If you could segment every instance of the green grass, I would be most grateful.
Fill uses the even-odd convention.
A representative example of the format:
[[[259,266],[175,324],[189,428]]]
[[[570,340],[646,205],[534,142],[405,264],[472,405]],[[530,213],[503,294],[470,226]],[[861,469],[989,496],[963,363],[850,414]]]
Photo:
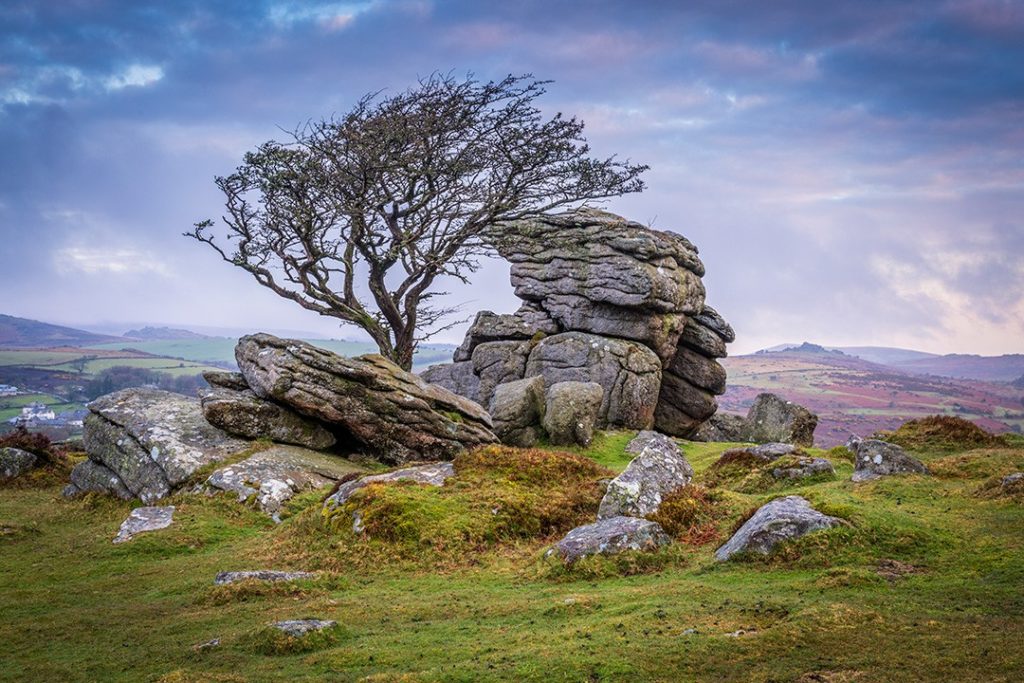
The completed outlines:
[[[1024,666],[1024,505],[1018,500],[977,495],[982,483],[1024,465],[1023,445],[1017,440],[1005,448],[962,452],[921,452],[936,476],[901,476],[855,486],[849,482],[850,464],[830,453],[839,477],[799,490],[821,510],[850,520],[851,527],[811,535],[763,560],[717,564],[711,556],[717,544],[677,545],[661,553],[572,571],[553,572],[541,556],[550,539],[516,539],[450,557],[445,566],[387,559],[385,544],[366,562],[339,552],[359,541],[318,523],[318,497],[302,497],[308,507],[275,526],[266,517],[223,496],[179,495],[174,526],[115,547],[110,541],[132,504],[98,499],[63,501],[56,487],[0,491],[0,635],[3,648],[0,681],[322,681],[767,681],[826,680],[864,683],[910,681],[1014,681]],[[217,571],[258,568],[302,569],[331,566],[321,579],[289,588],[215,590],[210,583]],[[265,627],[270,621],[307,617],[338,620],[339,629],[303,652],[269,639]],[[751,509],[780,493],[744,494],[723,489],[724,534]],[[631,434],[604,434],[586,454],[617,471],[629,461],[621,451]],[[729,445],[685,444],[684,449],[699,477]],[[883,559],[910,568],[902,579],[878,573]],[[446,512],[431,506],[423,512],[447,524]],[[194,647],[215,638],[221,646],[200,651]],[[314,542],[284,545],[289,535]]]
[[[46,394],[27,394],[11,397],[0,397],[0,423],[21,414],[21,407],[33,402],[40,402],[44,403],[58,414],[64,412],[83,409],[85,405],[75,402],[68,402],[62,399]]]

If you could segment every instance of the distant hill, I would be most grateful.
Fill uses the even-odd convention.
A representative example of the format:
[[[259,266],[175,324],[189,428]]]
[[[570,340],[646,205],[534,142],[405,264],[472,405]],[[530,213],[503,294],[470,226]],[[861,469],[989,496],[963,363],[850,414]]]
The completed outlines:
[[[1024,375],[1024,354],[1011,354],[999,356],[986,356],[955,354],[893,363],[892,367],[917,374],[926,374],[947,377],[1003,382],[1011,382]]]
[[[30,348],[68,346],[79,346],[93,344],[100,344],[121,341],[116,337],[92,333],[86,331],[23,318],[0,314],[0,348]]]
[[[908,419],[934,414],[955,414],[970,420],[991,431],[1024,431],[1024,389],[1006,383],[923,375],[868,361],[851,355],[823,352],[799,346],[794,349],[725,358],[721,361],[728,373],[728,390],[719,400],[721,410],[744,414],[759,393],[768,391],[806,406],[820,416],[816,439],[818,445],[831,446],[844,443],[851,434],[866,436],[878,430],[895,428]]]
[[[122,336],[135,340],[149,341],[158,340],[210,339],[210,336],[184,329],[165,327],[154,327],[148,326],[144,328],[129,330]]]
[[[884,365],[937,357],[937,354],[899,348],[887,347],[860,346],[856,347],[832,347],[849,355],[857,357],[867,361]]]

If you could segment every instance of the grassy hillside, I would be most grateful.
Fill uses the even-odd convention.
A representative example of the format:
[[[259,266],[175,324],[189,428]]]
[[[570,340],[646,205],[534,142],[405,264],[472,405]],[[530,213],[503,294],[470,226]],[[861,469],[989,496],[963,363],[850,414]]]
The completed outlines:
[[[33,320],[0,314],[0,348],[42,347],[93,344],[114,341],[115,337],[96,334],[72,328],[40,322]]]
[[[844,443],[852,433],[865,436],[879,430],[894,428],[906,420],[932,414],[954,414],[971,420],[989,430],[999,432],[1024,429],[1024,390],[1005,384],[915,375],[853,357],[833,354],[784,352],[731,357],[721,361],[728,371],[728,391],[719,400],[722,410],[745,413],[759,392],[769,391],[806,406],[819,415],[820,421],[815,437],[819,445],[830,446]]]
[[[823,452],[838,468],[836,480],[743,493],[722,489],[714,494],[718,520],[712,534],[652,555],[586,564],[565,572],[541,556],[554,537],[468,544],[462,536],[444,536],[472,508],[432,506],[440,491],[406,487],[407,495],[390,498],[390,513],[437,520],[417,541],[367,542],[342,525],[321,523],[317,494],[302,496],[279,526],[226,498],[179,494],[174,526],[115,547],[110,541],[132,504],[98,499],[62,501],[58,486],[0,490],[0,586],[4,617],[0,622],[4,681],[524,681],[854,681],[861,683],[911,681],[1018,681],[1024,662],[1023,500],[990,495],[993,477],[1024,467],[1024,450],[1019,439],[1007,448],[920,453],[935,475],[896,477],[854,486],[846,452]],[[774,496],[797,491],[825,512],[846,518],[852,526],[809,536],[765,560],[717,564],[712,551],[750,510]],[[318,650],[269,656],[262,629],[271,620],[308,616],[336,619],[340,627]],[[322,569],[321,578],[292,585],[214,587],[211,580],[218,571],[256,568]],[[617,471],[629,460],[621,450],[631,434],[610,434],[582,453]],[[727,444],[685,444],[699,481]],[[491,484],[513,493],[518,485],[491,478]],[[219,647],[196,647],[217,637]]]

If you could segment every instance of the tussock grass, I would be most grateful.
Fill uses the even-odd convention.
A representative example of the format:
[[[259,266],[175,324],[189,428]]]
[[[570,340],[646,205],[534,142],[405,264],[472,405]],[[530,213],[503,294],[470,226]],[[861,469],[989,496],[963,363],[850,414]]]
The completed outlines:
[[[893,431],[879,433],[878,438],[894,443],[910,450],[919,451],[927,450],[944,451],[960,450],[974,448],[991,448],[1008,445],[1007,440],[1002,436],[993,435],[969,421],[957,416],[935,415],[908,421]]]

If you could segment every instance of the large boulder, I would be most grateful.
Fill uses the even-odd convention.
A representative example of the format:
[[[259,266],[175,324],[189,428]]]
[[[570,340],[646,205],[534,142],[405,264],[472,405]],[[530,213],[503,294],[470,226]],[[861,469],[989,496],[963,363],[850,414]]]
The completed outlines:
[[[567,381],[554,384],[547,390],[542,424],[550,442],[555,445],[580,445],[585,447],[590,445],[604,394],[601,385],[593,382],[580,382]]]
[[[654,413],[654,425],[657,430],[676,436],[688,438],[698,431],[701,425],[717,411],[717,401],[712,393],[694,385],[681,376],[666,371],[663,375],[662,382]]]
[[[543,435],[541,423],[545,413],[545,390],[543,377],[537,376],[529,378],[501,384],[496,387],[490,406],[490,411],[495,433],[503,444],[522,447],[531,447],[537,444]]]
[[[696,249],[689,241],[676,233],[657,231],[607,212],[586,209],[575,212],[520,221],[501,226],[493,245],[511,264],[511,279],[517,297],[534,304],[556,322],[560,330],[572,330],[638,341],[654,350],[666,362],[673,355],[687,316],[701,313],[705,292],[700,278],[705,272]]]
[[[689,436],[691,440],[703,442],[747,442],[751,440],[751,427],[745,416],[731,413],[718,412],[699,426],[696,432]]]
[[[598,428],[613,427],[632,429],[649,429],[653,424],[661,378],[661,362],[653,351],[639,343],[620,339],[607,338],[581,332],[567,332],[542,339],[532,348],[526,367],[526,377],[541,375],[549,387],[561,382],[594,382],[603,387],[603,395],[598,417]]]
[[[650,551],[669,544],[671,540],[658,523],[648,520],[624,516],[618,516],[600,520],[594,523],[574,528],[547,553],[548,556],[555,555],[559,556],[565,564],[572,564],[586,556],[595,555],[612,555],[627,551]]]
[[[0,481],[16,478],[27,472],[37,465],[37,456],[30,452],[20,449],[12,447],[0,448]]]
[[[666,435],[651,431],[643,431],[627,445],[626,452],[637,454],[625,470],[610,482],[598,510],[598,520],[617,516],[644,517],[657,511],[664,496],[688,484],[694,475],[693,469],[675,442]]]
[[[532,339],[538,335],[556,334],[559,330],[556,323],[545,313],[533,304],[525,303],[515,314],[496,314],[490,311],[479,311],[466,334],[462,344],[456,351],[453,359],[457,362],[469,360],[476,347],[482,343],[497,341],[519,340],[523,341]]]
[[[511,341],[493,341],[480,344],[475,347],[471,359],[474,374],[480,379],[477,393],[480,405],[487,406],[491,403],[496,386],[524,378],[527,361],[532,347],[531,341]]]
[[[296,446],[275,445],[265,450],[260,451],[239,462],[230,464],[216,470],[208,477],[205,483],[210,490],[233,492],[241,502],[252,497],[261,510],[277,520],[283,504],[298,493],[332,486],[351,474],[364,472],[362,468],[346,460]]]
[[[66,492],[70,494],[82,491],[102,491],[123,497],[138,498],[147,503],[159,500],[187,481],[196,470],[224,459],[245,449],[249,443],[230,436],[207,422],[203,415],[199,400],[155,389],[136,388],[122,390],[99,398],[89,404],[90,413],[84,421],[83,443],[92,465],[82,462],[72,474],[72,485]]]
[[[717,560],[724,561],[741,552],[768,554],[779,543],[800,537],[809,533],[843,524],[842,520],[823,514],[813,509],[808,501],[798,496],[789,496],[771,501],[757,510],[715,554]]]
[[[855,468],[852,477],[852,481],[857,482],[866,481],[894,474],[927,474],[928,470],[920,460],[906,453],[903,448],[898,445],[875,439],[864,440],[854,437],[847,444],[847,448],[855,455]]]
[[[450,363],[444,363],[431,366],[419,373],[421,378],[428,383],[439,385],[455,394],[469,399],[481,404],[480,391],[480,379],[474,372],[473,363],[469,360]]]
[[[233,435],[249,439],[269,439],[276,442],[291,444],[319,450],[328,449],[336,443],[336,437],[322,425],[285,407],[259,397],[250,390],[217,387],[199,392],[204,416],[209,423]]]
[[[281,339],[266,333],[241,337],[236,348],[236,361],[249,386],[258,396],[287,406],[300,413],[350,435],[383,461],[393,463],[427,459],[450,459],[465,448],[497,441],[488,414],[480,405],[406,371],[379,355],[346,358],[301,341]]]
[[[780,442],[809,447],[813,446],[814,434],[818,421],[818,417],[802,406],[785,400],[774,394],[762,393],[755,400],[746,417],[750,430],[750,440],[756,443]]]

